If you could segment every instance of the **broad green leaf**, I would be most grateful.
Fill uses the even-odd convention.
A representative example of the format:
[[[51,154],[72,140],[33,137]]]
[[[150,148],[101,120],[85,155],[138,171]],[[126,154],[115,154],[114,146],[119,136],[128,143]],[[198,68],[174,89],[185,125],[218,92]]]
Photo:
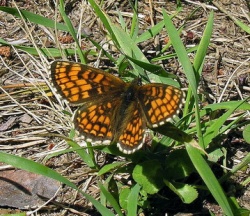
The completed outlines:
[[[170,153],[166,159],[164,169],[166,174],[165,178],[173,180],[183,179],[190,175],[192,173],[196,171],[187,153],[184,149],[179,149],[181,150],[176,150]]]
[[[150,194],[154,194],[156,193],[164,186],[163,181],[163,170],[159,161],[157,160],[149,160],[142,163],[136,165],[134,169],[132,174],[133,178],[136,182],[142,186],[143,190]]]
[[[128,197],[131,191],[131,189],[127,187],[123,187],[125,188],[121,188],[119,195],[119,201],[120,205],[123,209],[127,209],[128,201]]]
[[[208,155],[209,156],[208,160],[209,158],[209,161],[211,161],[215,163],[218,162],[219,159],[224,156],[224,154],[221,149],[219,149],[218,147],[214,149],[215,150],[210,151]]]
[[[193,202],[198,196],[198,194],[197,190],[193,187],[189,185],[181,183],[174,182],[170,183],[169,181],[165,180],[164,181],[164,182],[168,188],[169,187],[175,194],[177,194],[184,203],[189,204]]]

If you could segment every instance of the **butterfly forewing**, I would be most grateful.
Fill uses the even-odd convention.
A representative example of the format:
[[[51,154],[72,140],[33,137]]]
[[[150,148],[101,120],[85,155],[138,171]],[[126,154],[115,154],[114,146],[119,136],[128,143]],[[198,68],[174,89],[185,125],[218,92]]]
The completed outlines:
[[[110,74],[98,69],[77,63],[61,61],[54,61],[51,66],[51,77],[53,84],[57,91],[62,97],[68,101],[73,104],[80,104],[88,101],[99,100],[103,95],[112,94],[116,92],[116,91],[120,91],[124,88],[125,84],[122,80]]]
[[[142,107],[142,109],[145,115],[149,127],[157,127],[165,123],[173,118],[175,114],[177,114],[179,111],[183,102],[183,92],[179,89],[172,86],[162,84],[158,84],[154,83],[155,84],[149,84],[141,86],[138,91],[139,98],[138,98]]]

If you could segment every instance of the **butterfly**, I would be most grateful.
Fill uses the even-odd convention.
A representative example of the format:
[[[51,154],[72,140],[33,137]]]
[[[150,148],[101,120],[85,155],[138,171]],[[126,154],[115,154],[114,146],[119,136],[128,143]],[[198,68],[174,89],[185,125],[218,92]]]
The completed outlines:
[[[117,77],[102,70],[78,63],[63,61],[54,61],[51,66],[51,77],[52,83],[58,94],[73,105],[80,105],[73,117],[73,122],[75,127],[84,138],[88,142],[107,145],[116,142],[119,149],[126,154],[130,154],[141,148],[145,141],[145,132],[147,128],[155,128],[171,120],[175,115],[179,113],[181,107],[184,101],[184,94],[182,90],[172,86],[159,83],[153,83],[142,85],[141,77],[135,78],[132,82],[128,83]]]

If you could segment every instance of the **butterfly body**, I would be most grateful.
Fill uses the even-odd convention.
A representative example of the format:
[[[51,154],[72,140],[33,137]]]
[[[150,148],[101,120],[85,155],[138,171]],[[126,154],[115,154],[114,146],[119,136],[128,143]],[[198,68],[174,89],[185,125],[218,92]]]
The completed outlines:
[[[129,154],[134,152],[143,146],[145,139],[145,133],[146,127],[156,127],[163,124],[173,118],[174,115],[179,112],[180,107],[183,102],[183,94],[181,90],[172,86],[156,83],[142,85],[140,78],[136,78],[130,83],[126,83],[117,77],[98,69],[77,63],[62,61],[54,61],[51,66],[51,74],[52,82],[57,91],[61,96],[72,104],[80,105],[73,118],[74,125],[81,135],[85,137],[86,141],[102,144],[109,144],[116,141],[119,148],[122,152]]]

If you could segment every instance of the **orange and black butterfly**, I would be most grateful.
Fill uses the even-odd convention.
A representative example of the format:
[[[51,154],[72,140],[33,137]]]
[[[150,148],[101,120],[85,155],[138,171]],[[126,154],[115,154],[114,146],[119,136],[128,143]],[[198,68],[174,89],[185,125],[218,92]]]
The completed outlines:
[[[118,147],[123,153],[130,154],[141,148],[145,140],[145,131],[147,127],[152,128],[162,125],[173,118],[179,111],[184,101],[184,93],[178,88],[168,85],[157,83],[142,85],[140,77],[135,79],[130,83],[127,83],[115,76],[96,68],[77,63],[65,61],[54,61],[51,66],[51,76],[53,84],[57,92],[65,99],[72,104],[80,106],[76,112],[73,119],[75,127],[81,135],[85,137],[86,141],[98,144],[108,144],[116,142]]]

